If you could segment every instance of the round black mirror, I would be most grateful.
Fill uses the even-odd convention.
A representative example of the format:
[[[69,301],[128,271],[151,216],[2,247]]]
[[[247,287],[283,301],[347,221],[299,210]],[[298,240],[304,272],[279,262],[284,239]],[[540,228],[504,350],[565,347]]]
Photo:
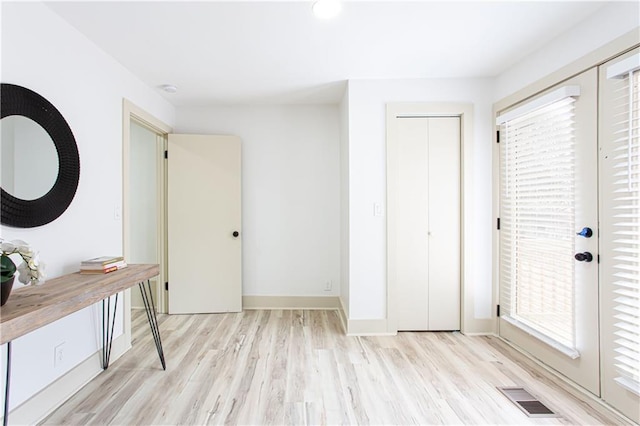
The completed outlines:
[[[72,131],[62,115],[50,102],[35,92],[17,85],[2,83],[0,90],[0,119],[16,116],[26,117],[27,121],[23,120],[18,122],[23,134],[27,135],[28,143],[12,137],[10,132],[15,132],[16,126],[13,122],[2,126],[2,155],[14,155],[10,161],[12,168],[3,168],[1,196],[0,222],[5,225],[22,228],[37,227],[51,222],[60,216],[69,206],[75,195],[79,181],[80,165],[78,149]],[[50,188],[43,196],[24,196],[22,190],[16,191],[14,187],[4,188],[13,177],[4,178],[19,168],[22,173],[32,177],[31,186]],[[44,129],[53,144],[57,157],[51,154],[50,147],[40,148],[29,134],[35,135],[38,128]],[[44,177],[42,183],[38,182],[38,174],[28,170],[29,167],[49,170],[46,174],[56,176],[53,184]],[[7,164],[7,159],[3,157],[3,164]],[[22,155],[15,155],[17,150]]]

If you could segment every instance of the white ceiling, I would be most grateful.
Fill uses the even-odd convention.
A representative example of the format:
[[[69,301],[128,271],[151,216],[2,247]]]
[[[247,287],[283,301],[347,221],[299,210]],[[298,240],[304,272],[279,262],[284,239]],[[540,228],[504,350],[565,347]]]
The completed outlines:
[[[176,94],[162,94],[176,106],[235,104],[294,103],[338,103],[347,79],[490,77],[497,75],[598,10],[607,2],[581,1],[408,1],[344,1],[341,16],[332,20],[317,20],[311,11],[312,1],[190,1],[101,2],[89,1],[47,2],[48,6],[152,88],[169,82],[180,89]]]

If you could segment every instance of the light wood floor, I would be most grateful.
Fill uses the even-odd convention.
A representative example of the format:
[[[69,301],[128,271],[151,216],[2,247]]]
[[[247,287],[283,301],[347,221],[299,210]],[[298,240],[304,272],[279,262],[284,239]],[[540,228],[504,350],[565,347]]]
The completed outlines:
[[[135,425],[168,424],[194,425],[209,424],[301,425],[306,424],[509,424],[614,424],[569,394],[524,361],[524,357],[494,337],[469,337],[456,333],[404,333],[391,337],[348,337],[344,335],[337,311],[247,311],[237,314],[159,316],[168,370],[162,370],[143,311],[135,312],[133,320],[133,348],[47,418],[43,424],[98,424]],[[563,417],[553,419],[529,419],[497,390],[495,386],[524,386]]]

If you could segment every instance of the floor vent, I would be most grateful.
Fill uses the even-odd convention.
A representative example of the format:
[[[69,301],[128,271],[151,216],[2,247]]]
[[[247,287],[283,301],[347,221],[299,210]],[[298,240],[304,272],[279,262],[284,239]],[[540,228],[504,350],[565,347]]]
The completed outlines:
[[[550,417],[561,417],[555,413],[536,398],[523,388],[519,387],[498,387],[499,390],[529,417],[541,418]]]

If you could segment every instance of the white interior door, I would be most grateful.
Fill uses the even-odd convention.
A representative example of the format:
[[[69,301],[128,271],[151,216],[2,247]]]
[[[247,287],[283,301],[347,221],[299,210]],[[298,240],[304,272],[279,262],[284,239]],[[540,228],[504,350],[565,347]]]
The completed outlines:
[[[192,313],[238,312],[242,310],[241,259],[241,145],[240,138],[232,136],[190,135],[170,134],[168,146],[168,218],[169,314]]]
[[[460,117],[395,117],[393,125],[395,136],[389,147],[390,164],[389,175],[389,221],[391,233],[389,249],[390,270],[393,275],[398,330],[460,330]]]
[[[596,395],[600,393],[599,370],[598,284],[597,127],[597,70],[590,70],[542,94],[538,98],[501,113],[505,120],[500,129],[500,165],[501,169],[500,208],[500,284],[501,300],[500,335],[528,352]],[[594,233],[589,237],[577,235],[585,226]],[[550,97],[560,96],[560,100],[551,101]]]

